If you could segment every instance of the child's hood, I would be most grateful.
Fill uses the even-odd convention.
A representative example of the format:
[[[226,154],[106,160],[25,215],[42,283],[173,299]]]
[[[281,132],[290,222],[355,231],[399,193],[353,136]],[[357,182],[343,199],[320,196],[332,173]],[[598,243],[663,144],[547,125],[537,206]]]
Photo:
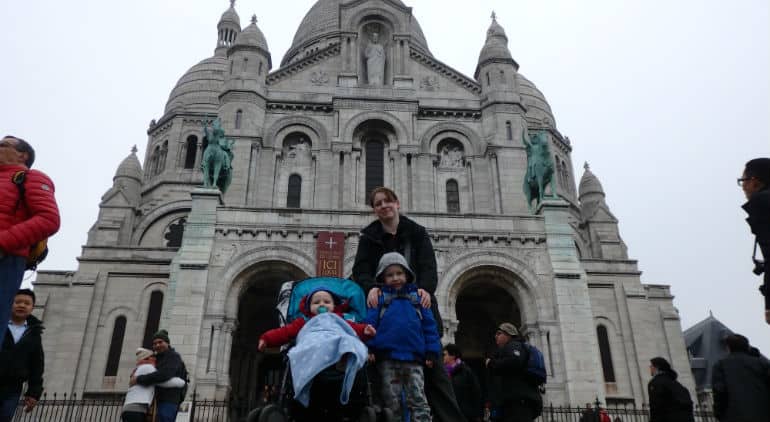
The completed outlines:
[[[416,278],[415,274],[410,267],[404,256],[397,252],[390,252],[383,255],[379,262],[377,269],[375,278],[379,281],[384,272],[388,267],[392,265],[397,264],[403,267],[410,277],[407,281],[412,283],[416,282]]]

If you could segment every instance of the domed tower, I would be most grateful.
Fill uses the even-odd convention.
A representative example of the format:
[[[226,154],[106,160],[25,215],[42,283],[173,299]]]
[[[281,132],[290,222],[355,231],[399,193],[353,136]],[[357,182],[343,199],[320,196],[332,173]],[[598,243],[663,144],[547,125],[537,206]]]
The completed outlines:
[[[222,15],[217,26],[218,32],[218,39],[215,51],[215,56],[225,56],[228,50],[234,43],[241,30],[240,19],[234,8],[235,0],[230,0],[231,5]]]
[[[225,77],[225,86],[220,98],[220,105],[218,114],[228,135],[256,137],[261,136],[264,121],[266,104],[266,77],[272,66],[271,56],[264,35],[257,25],[257,19],[255,14],[251,20],[251,24],[240,32],[227,52],[228,66]]]
[[[131,154],[122,161],[117,170],[113,179],[113,185],[102,197],[100,205],[99,215],[96,222],[89,231],[87,245],[92,246],[113,246],[126,245],[130,243],[135,212],[140,203],[143,174],[141,165],[136,155],[137,149],[135,145],[131,150]]]
[[[487,32],[486,42],[481,51],[474,76],[481,85],[482,89],[482,95],[486,97],[486,104],[490,105],[498,102],[513,103],[521,103],[516,87],[516,77],[519,67],[518,63],[514,60],[508,47],[508,38],[502,26],[497,21],[494,11],[492,17],[492,22]]]
[[[628,259],[627,248],[619,233],[618,220],[611,212],[605,200],[605,193],[599,180],[586,162],[584,166],[584,172],[579,185],[579,197],[581,213],[581,228],[587,231],[593,257],[605,259]]]

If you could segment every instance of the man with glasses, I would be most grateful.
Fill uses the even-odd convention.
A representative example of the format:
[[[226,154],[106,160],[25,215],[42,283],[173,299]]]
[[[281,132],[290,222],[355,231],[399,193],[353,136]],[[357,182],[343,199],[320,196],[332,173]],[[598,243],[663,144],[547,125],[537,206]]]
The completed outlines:
[[[527,372],[529,357],[529,351],[515,326],[508,321],[499,325],[495,334],[495,341],[497,348],[490,357],[486,359],[485,364],[489,372],[489,397],[493,407],[492,422],[527,422],[534,421],[542,411],[542,399],[537,385],[533,383]]]
[[[35,152],[31,145],[22,139],[9,135],[0,140],[0,325],[4,328],[10,319],[12,302],[21,284],[26,266],[26,260],[33,245],[51,236],[59,229],[60,219],[57,205],[54,196],[54,186],[50,178],[40,171],[30,169],[35,159]]]
[[[764,282],[759,288],[765,298],[765,320],[770,325],[770,272],[766,267],[766,262],[770,254],[770,158],[757,158],[746,163],[742,177],[737,180],[743,190],[748,201],[741,207],[749,214],[746,220],[755,236],[754,259],[754,273],[758,275],[764,274]],[[761,251],[763,259],[761,260],[756,257],[757,244]]]

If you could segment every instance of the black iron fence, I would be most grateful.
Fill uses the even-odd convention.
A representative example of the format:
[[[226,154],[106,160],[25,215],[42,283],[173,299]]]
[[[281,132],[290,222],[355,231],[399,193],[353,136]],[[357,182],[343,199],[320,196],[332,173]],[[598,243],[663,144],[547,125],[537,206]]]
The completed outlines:
[[[123,404],[123,398],[119,396],[102,398],[80,398],[76,394],[68,395],[44,395],[31,412],[23,411],[23,403],[20,403],[12,422],[119,422]],[[591,407],[593,408],[548,405],[536,422],[600,422],[608,420],[600,414],[605,413],[611,422],[649,422],[649,410],[646,406],[638,407],[633,406],[617,407]],[[204,399],[199,398],[196,392],[192,394],[191,401],[183,404],[180,413],[187,413],[189,422],[243,422],[247,409],[240,409],[228,401]],[[695,422],[718,422],[710,410],[699,406],[695,410]]]

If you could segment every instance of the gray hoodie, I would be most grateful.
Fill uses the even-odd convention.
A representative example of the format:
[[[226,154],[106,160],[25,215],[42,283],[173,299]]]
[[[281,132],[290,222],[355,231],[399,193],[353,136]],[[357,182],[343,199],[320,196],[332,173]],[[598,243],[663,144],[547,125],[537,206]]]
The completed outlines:
[[[399,252],[390,252],[383,255],[379,262],[377,269],[375,278],[378,282],[382,282],[381,277],[386,269],[391,265],[397,264],[403,267],[406,272],[408,273],[409,277],[407,281],[409,283],[416,283],[416,277],[406,260]]]

